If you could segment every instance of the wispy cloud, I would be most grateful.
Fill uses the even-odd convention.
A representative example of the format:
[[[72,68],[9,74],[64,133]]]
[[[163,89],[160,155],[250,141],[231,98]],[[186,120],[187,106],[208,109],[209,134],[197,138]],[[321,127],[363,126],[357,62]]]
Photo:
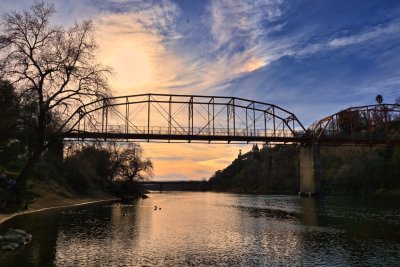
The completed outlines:
[[[267,21],[272,22],[282,15],[281,7],[283,0],[268,0],[240,1],[218,0],[219,1],[212,1],[210,6],[211,20],[211,32],[216,43],[217,48],[224,46],[232,48],[242,46],[246,49],[254,47],[257,44],[259,37],[265,33],[265,27],[263,27],[263,23]]]
[[[394,23],[392,24],[384,25],[380,25],[373,27],[364,29],[360,32],[352,35],[336,38],[328,42],[327,45],[334,48],[345,46],[353,45],[363,43],[369,41],[378,41],[377,37],[378,38],[386,38],[384,39],[396,37],[400,32],[400,23]]]
[[[150,6],[145,6],[140,9],[135,5],[135,9],[124,12],[105,12],[98,16],[95,21],[97,26],[97,39],[99,43],[102,62],[114,68],[115,74],[112,80],[113,88],[121,94],[129,94],[146,91],[150,91],[154,92],[168,84],[174,77],[175,71],[179,71],[179,60],[167,50],[164,44],[166,40],[173,39],[177,39],[178,35],[174,29],[176,19],[179,15],[180,11],[176,4],[165,0],[156,3]]]
[[[191,92],[206,93],[221,93],[228,89],[230,82],[247,74],[264,67],[277,57],[275,54],[281,52],[273,48],[274,41],[267,43],[268,50],[264,45],[269,33],[277,31],[281,28],[281,24],[276,24],[269,27],[265,27],[266,23],[274,22],[282,13],[280,7],[283,1],[279,0],[247,1],[210,1],[209,5],[206,9],[207,12],[202,16],[204,22],[198,35],[210,36],[201,40],[201,47],[206,47],[207,51],[193,49],[188,53],[178,55],[185,66],[170,85],[170,89],[184,90],[188,87]],[[181,43],[174,44],[175,51],[180,51]]]
[[[341,37],[329,37],[322,41],[306,43],[303,47],[299,47],[298,49],[294,49],[287,54],[297,56],[307,56],[315,54],[321,52],[325,52],[350,46],[361,45],[368,42],[372,44],[397,38],[400,33],[400,23],[396,22],[386,24],[373,26],[371,27],[366,27],[354,33],[348,33],[347,29],[335,34],[337,35],[341,35]]]

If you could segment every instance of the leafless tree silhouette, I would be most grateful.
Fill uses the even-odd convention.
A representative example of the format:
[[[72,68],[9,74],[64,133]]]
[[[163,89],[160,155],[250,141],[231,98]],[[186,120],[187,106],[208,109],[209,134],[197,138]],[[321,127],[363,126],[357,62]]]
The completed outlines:
[[[25,186],[28,173],[31,171],[36,161],[49,146],[60,138],[63,132],[68,131],[63,122],[77,107],[87,102],[106,97],[109,93],[107,77],[110,72],[108,68],[102,66],[96,62],[96,55],[97,47],[93,34],[94,27],[91,20],[85,20],[66,29],[60,26],[50,25],[49,20],[55,12],[54,6],[43,1],[36,1],[29,9],[22,12],[12,11],[6,12],[1,21],[0,44],[0,78],[8,80],[13,83],[18,92],[20,101],[33,103],[35,107],[31,120],[25,121],[33,130],[34,145],[28,156],[26,163],[19,176],[18,181],[19,185]]]

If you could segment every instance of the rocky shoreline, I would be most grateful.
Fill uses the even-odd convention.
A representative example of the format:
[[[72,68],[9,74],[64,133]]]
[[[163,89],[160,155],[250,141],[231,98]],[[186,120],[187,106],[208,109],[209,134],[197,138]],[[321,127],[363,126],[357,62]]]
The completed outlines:
[[[32,239],[32,235],[24,231],[25,230],[9,228],[5,233],[4,235],[0,235],[0,246],[1,250],[14,250],[29,243]]]

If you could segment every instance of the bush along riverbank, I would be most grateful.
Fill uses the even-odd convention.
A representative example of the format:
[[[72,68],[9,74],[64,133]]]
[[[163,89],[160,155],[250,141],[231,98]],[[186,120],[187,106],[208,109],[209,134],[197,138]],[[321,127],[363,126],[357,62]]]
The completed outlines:
[[[30,175],[27,185],[27,189],[22,192],[9,187],[8,182],[0,187],[0,215],[28,209],[35,206],[39,208],[55,205],[67,205],[94,200],[116,198],[129,198],[142,197],[144,193],[138,181],[142,180],[151,175],[152,165],[150,160],[142,158],[142,150],[139,145],[133,144],[128,146],[120,147],[116,144],[108,144],[108,146],[93,145],[63,148],[59,151],[49,150],[39,161]],[[0,169],[5,169],[6,181],[18,179],[18,174],[23,164],[19,161],[5,161],[0,165]],[[60,153],[64,151],[64,157],[59,157]]]
[[[367,194],[400,195],[400,147],[365,147],[340,146],[336,147],[320,147],[322,171],[322,176],[320,181],[322,194]],[[243,154],[239,153],[238,157],[228,166],[224,169],[216,172],[209,180],[210,188],[216,191],[224,191],[246,193],[274,194],[278,193],[291,194],[297,194],[299,189],[299,156],[297,147],[293,145],[279,145],[272,147],[265,147],[260,149],[256,146],[249,152]]]

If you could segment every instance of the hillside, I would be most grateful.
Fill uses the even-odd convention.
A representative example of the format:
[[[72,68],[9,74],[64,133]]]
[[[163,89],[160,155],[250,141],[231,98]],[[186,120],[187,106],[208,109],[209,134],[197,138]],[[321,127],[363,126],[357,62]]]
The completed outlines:
[[[375,193],[396,194],[400,191],[400,147],[391,147],[387,148],[377,147],[360,147],[343,146],[339,147],[321,147],[321,161],[323,173],[321,181],[322,194],[371,194]],[[297,194],[299,189],[299,164],[298,149],[293,145],[281,145],[273,147],[265,147],[260,150],[255,146],[250,152],[240,155],[228,166],[224,169],[215,173],[209,180],[212,189],[218,191],[224,191],[250,193],[280,193]]]

